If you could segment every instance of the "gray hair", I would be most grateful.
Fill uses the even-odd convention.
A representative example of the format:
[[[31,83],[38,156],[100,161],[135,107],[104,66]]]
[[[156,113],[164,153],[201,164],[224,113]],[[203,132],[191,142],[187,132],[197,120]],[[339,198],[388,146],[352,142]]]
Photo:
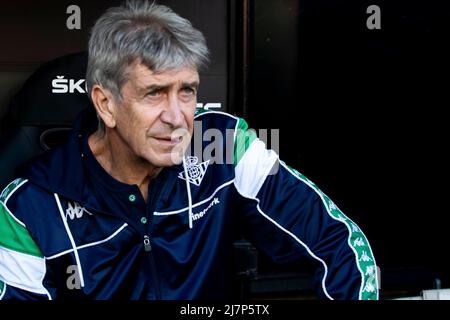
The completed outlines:
[[[86,86],[90,97],[92,86],[96,84],[111,91],[115,98],[122,101],[121,89],[127,80],[127,68],[136,61],[143,64],[156,73],[188,66],[193,67],[199,70],[208,64],[208,58],[209,54],[205,39],[201,32],[194,28],[189,21],[179,16],[168,7],[144,1],[128,1],[121,6],[109,8],[97,21],[91,31],[89,42],[89,53],[86,80]]]

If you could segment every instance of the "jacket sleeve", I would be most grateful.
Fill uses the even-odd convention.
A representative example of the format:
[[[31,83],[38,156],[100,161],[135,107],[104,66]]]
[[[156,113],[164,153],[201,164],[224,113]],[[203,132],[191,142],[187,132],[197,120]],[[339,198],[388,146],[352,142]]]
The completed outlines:
[[[235,186],[242,199],[240,214],[245,235],[258,250],[262,251],[278,263],[298,263],[307,259],[315,266],[314,285],[320,297],[330,299],[351,299],[374,300],[378,299],[378,281],[376,264],[370,245],[361,229],[351,220],[312,182],[296,170],[283,163],[274,151],[266,149],[265,144],[257,138],[255,134],[247,130],[247,124],[240,118],[235,136]]]
[[[8,207],[8,201],[11,195],[25,182],[21,179],[17,179],[7,186],[1,194],[0,199],[0,300],[7,300],[11,299],[20,300],[48,300],[52,298],[43,284],[46,268],[45,259],[23,222],[18,219]]]

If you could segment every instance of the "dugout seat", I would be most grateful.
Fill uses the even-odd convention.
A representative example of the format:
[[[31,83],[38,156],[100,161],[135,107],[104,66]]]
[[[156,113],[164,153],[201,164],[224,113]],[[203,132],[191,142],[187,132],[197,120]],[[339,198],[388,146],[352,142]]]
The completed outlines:
[[[11,102],[5,115],[0,120],[0,189],[4,188],[13,178],[16,169],[22,164],[31,158],[63,142],[67,136],[78,113],[91,103],[85,91],[85,76],[87,65],[87,52],[79,52],[57,58],[42,65],[31,75]]]

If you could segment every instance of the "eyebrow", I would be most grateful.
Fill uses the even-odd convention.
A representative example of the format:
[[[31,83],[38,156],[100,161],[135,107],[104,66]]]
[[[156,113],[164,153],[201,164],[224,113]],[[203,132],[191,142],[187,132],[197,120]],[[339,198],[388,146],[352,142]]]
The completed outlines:
[[[191,87],[198,88],[199,86],[199,81],[195,81],[191,82],[184,82],[182,83],[182,87]]]
[[[139,92],[146,93],[153,90],[164,90],[170,87],[172,85],[161,85],[153,84],[148,86],[140,88]]]
[[[142,92],[147,92],[153,90],[164,90],[172,86],[172,84],[164,84],[160,85],[156,84],[152,84],[152,85],[147,86],[140,89],[139,91]],[[199,81],[195,81],[191,82],[183,82],[181,86],[182,88],[189,87],[198,88],[199,86]]]

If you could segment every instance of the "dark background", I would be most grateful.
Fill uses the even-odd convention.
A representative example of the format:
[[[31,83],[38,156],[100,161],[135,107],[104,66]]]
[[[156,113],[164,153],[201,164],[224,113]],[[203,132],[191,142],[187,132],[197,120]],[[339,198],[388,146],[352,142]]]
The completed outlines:
[[[448,176],[446,149],[448,145],[447,118],[443,113],[449,104],[448,76],[450,69],[450,4],[443,1],[331,1],[260,0],[251,2],[251,25],[250,84],[248,118],[255,126],[265,128],[280,128],[281,158],[313,180],[347,215],[358,223],[368,238],[382,272],[381,286],[384,291],[433,288],[436,277],[440,279],[443,287],[448,287],[449,265],[446,253],[449,242],[448,218],[446,181]],[[367,7],[376,3],[381,9],[381,30],[370,30],[366,27]]]
[[[450,287],[450,267],[446,256],[448,240],[447,198],[448,157],[445,152],[448,147],[445,110],[448,106],[448,77],[450,69],[450,5],[447,1],[361,0],[160,0],[187,18],[205,34],[212,54],[212,66],[203,73],[199,102],[221,103],[223,110],[245,117],[252,128],[280,129],[280,155],[283,160],[300,171],[313,181],[352,219],[363,229],[370,242],[382,274],[382,294],[388,297],[396,292],[412,292],[435,287],[435,279],[440,279],[442,287]],[[65,54],[86,49],[90,26],[105,9],[122,1],[24,1],[18,2],[3,2],[0,11],[0,117],[7,112],[9,100],[29,75],[42,63]],[[65,26],[67,16],[66,9],[71,3],[81,6],[82,30],[68,30]],[[370,30],[366,27],[367,7],[374,4],[381,8],[381,30]],[[260,272],[270,272],[278,269],[260,256]]]

